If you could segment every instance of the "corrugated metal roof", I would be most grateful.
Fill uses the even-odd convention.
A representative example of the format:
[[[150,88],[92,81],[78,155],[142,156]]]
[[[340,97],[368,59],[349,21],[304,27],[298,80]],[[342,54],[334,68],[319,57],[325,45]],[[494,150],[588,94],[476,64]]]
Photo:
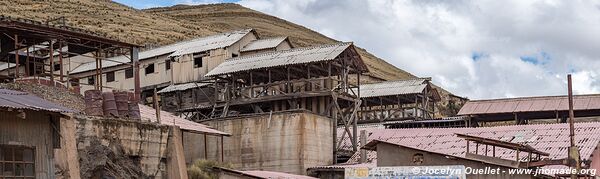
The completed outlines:
[[[59,105],[48,101],[33,95],[31,95],[25,92],[11,90],[5,89],[0,89],[0,107],[19,109],[38,110],[51,112],[66,113],[71,113],[76,111]]]
[[[283,36],[279,37],[270,38],[255,40],[251,42],[245,46],[240,50],[240,52],[244,52],[258,50],[273,48],[275,48],[280,44],[284,42],[287,38],[286,36]]]
[[[396,81],[387,81],[379,83],[365,84],[360,84],[360,97],[362,98],[375,97],[396,95],[415,94],[422,93],[427,86],[427,80],[429,79],[423,78],[419,78],[417,79],[404,80]]]
[[[17,65],[14,63],[8,63],[7,65],[7,62],[0,62],[0,71],[1,71],[11,68],[15,67]]]
[[[180,42],[147,50],[138,53],[139,59],[140,60],[146,59],[172,53],[170,56],[179,56],[185,54],[200,52],[229,46],[236,42],[249,33],[253,31],[252,29],[241,30],[213,35]],[[128,56],[119,56],[110,58],[110,61],[106,60],[102,60],[102,67],[105,68],[116,66],[124,63],[128,63],[131,61]],[[87,63],[81,65],[72,70],[71,74],[74,74],[97,69],[95,61]]]
[[[344,51],[350,47],[352,43],[347,42],[345,43],[339,43],[335,44],[301,48],[297,48],[286,50],[270,52],[238,57],[229,59],[222,63],[205,75],[206,77],[215,76],[236,72],[257,69],[287,65],[308,63],[333,60]]]
[[[216,135],[225,135],[229,136],[230,134],[213,129],[209,126],[198,123],[181,118],[174,115],[168,112],[160,110],[160,119],[161,117],[160,123],[164,125],[177,126],[182,130],[195,131],[195,132],[211,134]],[[153,122],[156,122],[156,110],[148,106],[144,105],[139,105],[140,113],[142,120]]]
[[[208,85],[208,83],[199,83],[191,82],[193,83],[189,83],[177,84],[168,86],[157,92],[158,93],[164,93],[178,91],[182,91],[193,88],[196,88]]]
[[[236,31],[217,35],[205,37],[194,41],[183,46],[169,56],[170,57],[177,57],[182,55],[196,53],[230,46],[241,39],[247,34],[253,31],[252,29],[246,29],[244,30]]]
[[[436,152],[459,157],[465,157],[466,147],[466,141],[456,136],[455,133],[465,134],[475,136],[517,143],[526,144],[538,150],[549,153],[551,159],[561,159],[567,157],[568,149],[570,144],[569,137],[569,124],[563,123],[558,124],[519,125],[507,126],[488,127],[470,128],[454,128],[450,129],[432,128],[390,129],[375,129],[369,130],[368,142],[375,140],[379,140],[424,150]],[[589,123],[575,123],[575,134],[576,144],[580,150],[581,159],[586,160],[591,159],[592,154],[600,142],[600,122],[591,122]],[[496,156],[504,159],[515,160],[516,152],[508,149],[496,148]],[[351,149],[351,144],[348,138],[344,138],[341,147],[345,149]],[[358,163],[359,159],[359,154],[355,153],[349,161],[349,163]],[[376,152],[370,151],[368,155],[368,161],[376,159]],[[478,153],[485,153],[486,148],[480,147]],[[519,155],[523,158],[527,156],[524,152]],[[488,153],[492,152],[490,147]],[[469,149],[474,150],[473,146]]]
[[[457,114],[459,115],[486,114],[508,113],[521,112],[551,111],[564,111],[568,110],[568,96],[544,96],[542,97],[534,97],[512,98],[501,99],[483,100],[475,100],[466,102]],[[592,95],[576,95],[573,97],[574,101],[574,110],[595,110],[600,109],[600,95],[596,94]]]

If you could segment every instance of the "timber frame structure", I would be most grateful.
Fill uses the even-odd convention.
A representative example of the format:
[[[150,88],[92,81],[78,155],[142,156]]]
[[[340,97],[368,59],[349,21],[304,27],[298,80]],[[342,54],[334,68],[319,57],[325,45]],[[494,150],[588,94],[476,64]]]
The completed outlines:
[[[263,113],[268,115],[273,112],[302,109],[317,114],[330,117],[335,125],[332,126],[334,146],[334,161],[337,161],[336,154],[339,145],[337,139],[337,127],[341,126],[345,129],[342,135],[348,135],[352,139],[353,149],[357,152],[357,116],[361,101],[359,100],[360,92],[356,85],[350,83],[351,76],[355,76],[359,80],[362,73],[369,72],[352,43],[341,43],[337,44],[294,49],[233,58],[226,61],[205,75],[214,79],[213,84],[216,90],[214,94],[214,101],[206,104],[200,104],[195,108],[185,109],[178,111],[197,121],[215,120],[239,114]]]
[[[1,77],[11,81],[34,81],[49,84],[54,86],[58,85],[69,89],[74,86],[78,86],[78,83],[69,78],[69,73],[71,58],[75,56],[84,57],[96,61],[96,76],[94,84],[96,89],[102,89],[102,67],[100,61],[109,59],[107,57],[124,54],[128,54],[131,60],[130,65],[134,66],[137,62],[138,45],[122,42],[104,37],[99,34],[85,30],[66,26],[64,18],[52,19],[45,22],[36,21],[25,19],[0,16],[0,61],[5,61],[7,64],[6,68],[3,68],[6,74]],[[139,68],[135,67],[136,87],[136,93],[139,97]]]
[[[362,124],[371,123],[381,123],[395,121],[404,121],[408,120],[417,121],[435,118],[435,103],[440,100],[440,96],[435,88],[432,87],[430,78],[418,78],[409,80],[391,81],[369,84],[361,84],[360,86],[362,105],[359,114],[360,118],[358,122]]]

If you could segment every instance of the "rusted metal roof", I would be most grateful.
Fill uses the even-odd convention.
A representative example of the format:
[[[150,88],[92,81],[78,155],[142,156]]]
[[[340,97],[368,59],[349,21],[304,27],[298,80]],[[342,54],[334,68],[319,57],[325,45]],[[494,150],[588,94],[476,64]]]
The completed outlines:
[[[568,111],[568,96],[544,96],[542,97],[531,97],[513,98],[469,101],[465,103],[458,113],[458,115],[494,114],[507,113],[528,112],[551,111]],[[596,94],[591,95],[574,95],[574,110],[600,110],[600,95]]]
[[[275,48],[282,43],[286,41],[288,37],[284,36],[282,36],[280,37],[267,38],[263,39],[255,40],[244,46],[240,51],[241,52],[245,52],[259,50],[266,49]]]
[[[168,86],[157,92],[158,94],[163,93],[179,91],[183,91],[188,89],[201,87],[206,86],[209,84],[207,83],[199,83],[194,82],[190,83],[176,84]]]
[[[365,84],[360,84],[360,97],[363,98],[376,97],[397,95],[414,94],[418,94],[423,92],[427,87],[429,79],[425,78],[418,78],[416,79],[405,80],[395,81],[387,81],[379,83]]]
[[[223,135],[228,136],[231,134],[219,131],[208,126],[181,118],[174,115],[168,112],[160,110],[160,123],[164,125],[177,126],[181,129],[194,132],[203,133],[214,135]],[[153,122],[157,122],[156,115],[156,111],[157,110],[145,105],[139,105],[140,113],[142,120]]]
[[[333,60],[346,50],[352,46],[352,43],[348,42],[341,43],[301,48],[297,48],[286,50],[262,53],[254,55],[241,56],[239,57],[229,59],[222,63],[205,75],[207,77],[216,76],[231,73],[243,71],[288,65],[299,64],[303,64],[315,62],[328,61]]]
[[[210,36],[202,37],[180,42],[155,48],[143,51],[138,53],[139,56],[139,60],[147,59],[168,54],[172,57],[193,53],[227,47],[240,40],[249,33],[254,31],[251,29],[244,29]],[[132,62],[128,56],[116,56],[118,57],[109,58],[109,60],[102,60],[102,68],[108,68]],[[75,74],[90,71],[96,69],[96,61],[82,64],[72,70],[71,74]]]
[[[40,111],[54,112],[61,113],[72,113],[77,111],[59,105],[48,101],[33,95],[31,95],[25,92],[11,90],[5,89],[0,89],[0,107],[6,108],[21,109]]]
[[[559,159],[566,158],[570,144],[569,135],[569,124],[565,123],[557,124],[518,125],[508,126],[487,127],[473,128],[454,128],[450,129],[436,128],[387,129],[374,129],[368,130],[370,134],[367,141],[375,140],[379,140],[420,149],[430,151],[461,157],[465,157],[466,147],[466,140],[458,137],[454,134],[457,133],[497,140],[528,145],[537,150],[548,153],[550,159]],[[587,123],[575,123],[575,132],[576,146],[579,147],[582,160],[590,160],[594,151],[600,142],[600,122],[591,122]],[[516,151],[507,149],[496,148],[496,156],[504,159],[515,160],[516,155]],[[352,149],[351,141],[345,138],[341,147],[345,149]],[[355,153],[351,158],[348,163],[358,163],[359,159],[359,153]],[[376,157],[376,152],[369,151],[367,161],[372,162]],[[478,153],[485,153],[486,148],[480,147]],[[520,153],[521,159],[526,158],[528,154]],[[472,145],[470,149],[476,149]],[[490,147],[488,153],[492,152]]]

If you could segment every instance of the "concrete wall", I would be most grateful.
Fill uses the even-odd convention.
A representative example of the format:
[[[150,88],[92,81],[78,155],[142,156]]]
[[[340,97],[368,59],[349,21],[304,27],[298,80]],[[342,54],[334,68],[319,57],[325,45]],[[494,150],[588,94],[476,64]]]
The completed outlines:
[[[143,173],[148,176],[153,176],[157,178],[163,178],[166,173],[167,145],[169,134],[169,126],[159,125],[153,123],[129,121],[107,118],[100,118],[85,116],[76,116],[77,121],[77,148],[81,151],[91,146],[91,141],[99,139],[102,145],[111,147],[114,150],[118,150],[113,146],[117,145],[122,149],[123,154],[130,157],[139,158],[139,164]]]
[[[207,122],[207,124],[219,130],[233,134],[231,136],[224,139],[224,146],[225,162],[231,163],[234,168],[242,170],[263,170],[285,172],[295,174],[305,174],[307,168],[319,165],[328,165],[332,164],[332,121],[328,118],[303,111],[288,112],[275,112],[271,116],[268,114],[244,117],[229,118]],[[209,156],[218,156],[216,147],[214,149],[209,147]],[[209,143],[213,143],[217,142],[209,139]]]
[[[39,179],[45,179],[54,178],[55,172],[54,165],[53,132],[51,124],[51,120],[49,113],[45,113],[32,111],[27,111],[25,119],[18,117],[16,112],[11,112],[3,110],[0,110],[0,145],[24,146],[35,149],[35,177]]]
[[[475,161],[457,158],[448,158],[443,155],[402,147],[395,145],[383,143],[377,144],[377,166],[380,167],[403,166],[432,166],[455,165],[463,165],[466,167],[470,167],[474,169],[484,169],[485,167],[498,168],[507,172],[509,168],[484,163]],[[533,178],[528,175],[510,175],[506,172],[498,175],[467,175],[467,178],[474,179],[490,179],[527,178]],[[416,154],[423,154],[423,160],[421,164],[413,163],[413,156]]]

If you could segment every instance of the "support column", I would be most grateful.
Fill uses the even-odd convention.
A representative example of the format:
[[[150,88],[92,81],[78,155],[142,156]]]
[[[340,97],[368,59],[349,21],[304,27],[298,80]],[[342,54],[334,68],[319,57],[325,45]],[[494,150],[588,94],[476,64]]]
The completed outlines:
[[[139,71],[139,58],[138,53],[139,51],[137,47],[132,47],[130,53],[133,66],[134,76],[134,87],[135,99],[138,103],[140,102],[141,92]]]

